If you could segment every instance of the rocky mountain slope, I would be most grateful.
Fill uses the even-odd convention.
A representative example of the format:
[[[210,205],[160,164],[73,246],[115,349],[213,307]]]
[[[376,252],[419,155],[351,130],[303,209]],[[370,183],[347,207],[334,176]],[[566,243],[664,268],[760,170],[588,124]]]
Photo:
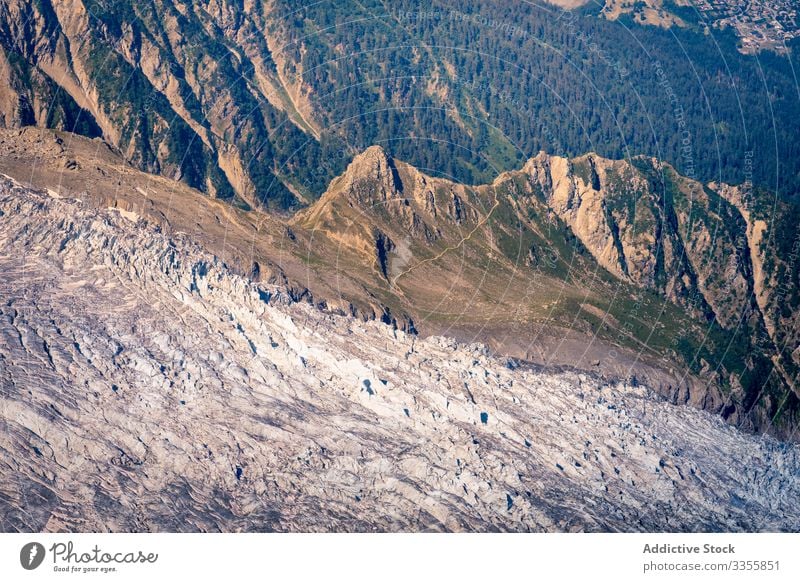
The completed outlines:
[[[314,234],[307,251],[313,261],[335,264],[344,273],[371,273],[372,289],[391,306],[406,298],[416,326],[431,326],[445,334],[472,325],[480,339],[491,338],[498,350],[531,360],[531,350],[542,339],[541,325],[582,331],[595,341],[635,350],[642,362],[666,356],[701,380],[689,388],[690,399],[750,427],[783,426],[792,433],[800,401],[795,390],[797,337],[794,328],[797,312],[776,299],[776,288],[783,286],[788,303],[797,302],[798,274],[792,255],[778,249],[773,233],[793,229],[794,208],[776,203],[770,216],[757,219],[748,210],[759,197],[748,191],[715,184],[706,185],[680,176],[672,167],[644,157],[616,162],[591,154],[572,159],[542,154],[528,161],[522,170],[504,173],[489,185],[472,187],[428,176],[372,147],[356,158],[342,177],[334,181],[319,202],[295,217],[291,224]],[[688,380],[684,378],[660,382],[668,392]],[[573,362],[585,359],[588,349],[573,354]],[[709,393],[709,386],[722,387],[722,394]]]
[[[255,2],[252,12],[244,12],[238,3],[205,4],[174,2],[138,3],[71,0],[51,2],[4,1],[0,5],[0,70],[10,83],[3,91],[3,118],[5,127],[33,124],[72,130],[75,121],[88,124],[129,161],[144,170],[182,180],[214,196],[244,200],[254,204],[269,200],[279,202],[295,198],[277,177],[280,172],[291,174],[295,161],[279,168],[278,150],[294,149],[307,140],[305,135],[314,131],[297,108],[303,97],[271,59],[268,45],[279,41],[264,37],[261,16],[268,6]],[[59,97],[54,111],[46,101],[48,93],[39,90],[40,85]],[[304,146],[312,155],[318,145],[313,139]]]
[[[647,387],[605,382],[584,374],[543,372],[489,356],[485,347],[438,337],[420,339],[386,325],[335,315],[292,300],[283,288],[242,278],[183,234],[171,234],[128,211],[94,209],[86,202],[24,188],[4,178],[0,182],[0,454],[0,528],[4,531],[495,531],[796,531],[800,525],[800,457],[796,446],[742,433],[708,413],[660,401]]]

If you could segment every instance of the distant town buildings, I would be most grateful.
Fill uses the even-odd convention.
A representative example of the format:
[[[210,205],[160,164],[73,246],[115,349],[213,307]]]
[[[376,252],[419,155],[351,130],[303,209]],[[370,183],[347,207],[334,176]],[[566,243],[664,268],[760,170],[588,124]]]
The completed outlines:
[[[765,49],[781,52],[786,52],[785,43],[800,35],[798,24],[798,9],[800,1],[796,0],[689,0],[692,5],[700,11],[708,24],[716,28],[730,27],[735,29],[741,40],[742,52],[754,52]]]

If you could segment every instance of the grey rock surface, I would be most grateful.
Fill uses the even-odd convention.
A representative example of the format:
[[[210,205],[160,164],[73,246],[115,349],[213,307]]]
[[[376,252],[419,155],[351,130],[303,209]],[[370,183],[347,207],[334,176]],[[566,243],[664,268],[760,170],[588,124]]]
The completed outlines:
[[[797,446],[741,433],[711,414],[661,401],[644,386],[605,383],[581,373],[545,373],[492,358],[485,347],[438,337],[421,340],[377,322],[361,322],[291,301],[281,288],[256,284],[229,271],[222,262],[182,235],[168,236],[130,213],[99,211],[0,179],[0,531],[797,531],[800,527],[800,457]]]

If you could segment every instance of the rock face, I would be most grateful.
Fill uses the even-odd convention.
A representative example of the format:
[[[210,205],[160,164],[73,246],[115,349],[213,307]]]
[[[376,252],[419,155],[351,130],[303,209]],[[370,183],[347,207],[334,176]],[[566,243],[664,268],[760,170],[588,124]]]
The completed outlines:
[[[621,279],[633,282],[636,286],[657,291],[701,317],[713,318],[726,328],[732,328],[758,310],[753,290],[753,256],[746,242],[746,222],[737,208],[700,183],[680,176],[669,166],[649,158],[615,161],[589,154],[572,160],[541,154],[526,164],[525,169],[552,209],[571,229],[602,266]]]
[[[293,303],[282,288],[254,283],[237,275],[182,234],[171,236],[130,213],[93,210],[80,202],[25,189],[5,179],[0,182],[0,367],[0,528],[4,531],[509,531],[796,531],[800,525],[800,457],[797,447],[743,434],[707,413],[662,402],[646,386],[603,382],[584,374],[543,372],[488,356],[486,347],[438,337],[419,339],[382,324],[327,314],[307,304]]]

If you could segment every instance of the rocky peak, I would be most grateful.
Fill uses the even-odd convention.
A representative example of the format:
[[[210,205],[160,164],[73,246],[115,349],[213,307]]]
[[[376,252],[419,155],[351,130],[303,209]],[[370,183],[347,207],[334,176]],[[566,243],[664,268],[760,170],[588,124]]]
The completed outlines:
[[[374,145],[355,157],[348,167],[344,175],[344,190],[361,202],[368,201],[385,201],[395,197],[402,191],[402,183],[399,177],[394,162],[380,146]]]

